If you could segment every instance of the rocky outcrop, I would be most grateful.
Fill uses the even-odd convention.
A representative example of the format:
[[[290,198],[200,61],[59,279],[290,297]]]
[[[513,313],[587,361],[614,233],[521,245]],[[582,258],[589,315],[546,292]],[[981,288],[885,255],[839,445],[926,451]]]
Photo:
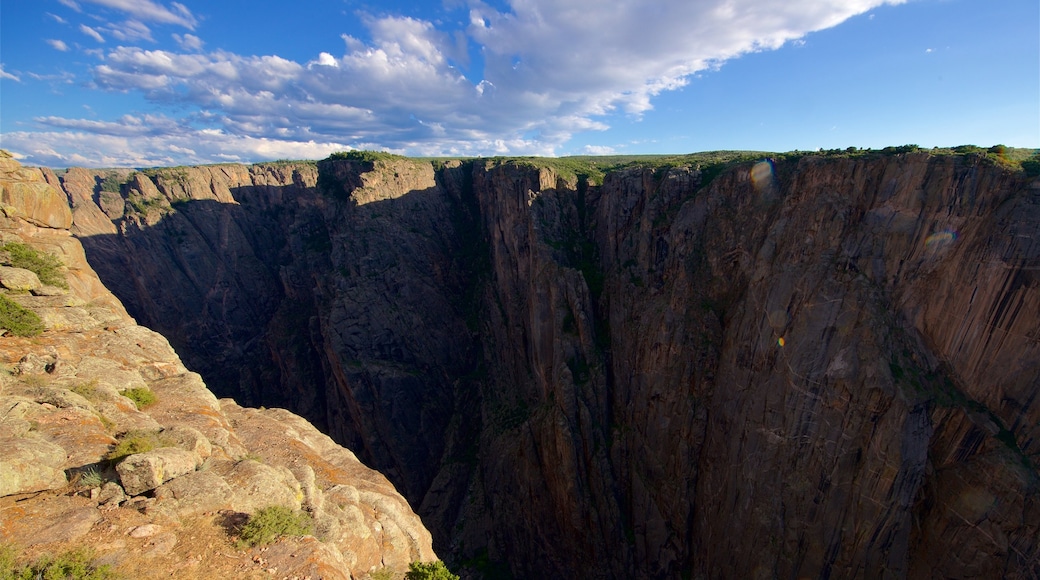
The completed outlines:
[[[669,167],[628,167],[608,173],[600,185],[563,177],[543,165],[484,160],[433,165],[413,160],[330,160],[321,163],[187,168],[118,174],[119,192],[100,190],[107,175],[76,170],[46,178],[61,183],[72,201],[76,230],[101,274],[135,315],[162,332],[221,395],[294,409],[387,474],[430,524],[440,550],[473,572],[510,570],[516,577],[1032,577],[1040,560],[1038,495],[1040,362],[1039,183],[979,155],[784,156],[722,168],[694,160]],[[292,471],[305,497],[309,475]]]
[[[26,559],[83,545],[94,549],[99,563],[111,564],[129,577],[253,577],[277,572],[282,577],[362,578],[378,570],[401,575],[412,561],[435,559],[430,533],[389,482],[297,415],[279,409],[253,410],[213,395],[198,374],[188,371],[165,338],[135,322],[99,281],[65,222],[44,219],[43,202],[5,197],[0,232],[4,245],[13,242],[59,257],[69,289],[40,294],[38,284],[9,284],[11,267],[3,269],[4,297],[41,317],[44,331],[37,336],[19,336],[10,331],[0,338],[0,361],[5,371],[0,380],[0,511],[0,542],[14,546]],[[246,550],[234,546],[235,534],[250,514],[274,505],[304,512],[313,523],[311,537],[282,539],[272,546]],[[22,168],[5,156],[0,165],[0,186],[6,192],[55,179],[49,172]],[[40,196],[66,198],[48,185]]]

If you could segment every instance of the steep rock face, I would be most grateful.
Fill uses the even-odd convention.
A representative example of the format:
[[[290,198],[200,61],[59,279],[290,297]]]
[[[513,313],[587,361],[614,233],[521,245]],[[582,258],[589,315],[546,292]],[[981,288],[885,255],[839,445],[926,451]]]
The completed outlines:
[[[21,245],[59,258],[68,289],[41,286],[26,292],[3,291],[3,297],[40,316],[44,329],[38,336],[18,336],[6,330],[0,340],[0,461],[3,470],[0,479],[0,540],[30,558],[86,545],[94,550],[98,560],[133,578],[261,577],[276,570],[287,577],[362,578],[377,570],[401,575],[412,561],[435,559],[430,533],[389,481],[300,417],[282,409],[250,409],[212,395],[198,374],[188,371],[163,336],[136,324],[87,263],[80,243],[67,229],[72,217],[64,195],[46,184],[55,174],[21,167],[0,151],[0,189],[8,193],[36,183],[37,199],[5,197],[0,226],[0,243]],[[309,513],[315,537],[283,539],[264,552],[237,550],[230,535],[255,511],[275,505]],[[110,454],[131,441],[138,441],[122,458]],[[47,220],[40,216],[61,216],[62,208],[66,219]],[[131,399],[142,392],[153,400]]]
[[[166,332],[188,362],[229,393],[290,406],[385,471],[426,518],[442,548],[461,561],[504,563],[519,577],[649,577],[897,576],[1030,577],[1038,562],[1038,477],[1040,268],[1040,186],[973,156],[916,155],[814,158],[740,165],[709,181],[697,168],[627,169],[608,174],[599,187],[565,180],[550,170],[488,161],[453,163],[438,170],[421,162],[326,161],[321,165],[188,168],[125,176],[118,200],[100,191],[101,174],[55,176],[69,192],[81,236],[103,278],[113,280],[131,312]]]

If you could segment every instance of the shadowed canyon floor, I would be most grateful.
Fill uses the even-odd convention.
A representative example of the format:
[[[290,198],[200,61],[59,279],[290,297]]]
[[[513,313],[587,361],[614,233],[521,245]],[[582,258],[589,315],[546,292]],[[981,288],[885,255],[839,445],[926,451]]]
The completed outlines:
[[[722,166],[691,160],[666,166],[630,165],[589,181],[536,161],[473,160],[439,163],[390,157],[147,170],[41,172],[72,202],[73,229],[94,269],[140,324],[160,332],[215,393],[252,406],[285,407],[303,416],[389,478],[422,517],[441,556],[472,574],[596,578],[893,577],[1034,578],[1040,566],[1040,182],[980,155],[917,154],[791,155]]]

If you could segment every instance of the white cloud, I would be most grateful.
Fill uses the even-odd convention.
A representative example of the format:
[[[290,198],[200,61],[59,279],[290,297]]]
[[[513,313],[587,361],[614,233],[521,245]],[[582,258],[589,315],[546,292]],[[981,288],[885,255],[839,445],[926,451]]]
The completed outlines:
[[[580,154],[585,155],[611,155],[616,153],[616,148],[609,146],[585,145],[580,151]]]
[[[236,162],[252,162],[258,160],[291,159],[317,159],[326,157],[333,152],[350,149],[343,143],[303,141],[297,142],[258,137],[231,135],[219,130],[196,130],[183,127],[175,132],[168,130],[161,134],[115,130],[116,123],[105,124],[103,133],[96,132],[96,128],[80,122],[76,128],[55,125],[60,128],[72,130],[38,132],[16,132],[4,134],[4,147],[23,159],[24,164],[54,167],[82,166],[91,167],[142,167],[201,164],[221,161]],[[125,123],[132,129],[134,122]]]
[[[310,62],[297,62],[274,55],[241,55],[223,51],[202,53],[202,40],[191,34],[173,36],[185,53],[125,46],[108,51],[93,72],[95,86],[114,91],[138,91],[154,102],[192,109],[193,119],[220,130],[207,136],[207,143],[224,142],[226,150],[246,158],[257,142],[376,144],[381,148],[416,154],[553,154],[577,132],[607,129],[603,117],[621,112],[635,117],[652,108],[656,95],[685,86],[698,71],[710,70],[744,54],[801,43],[803,37],[884,4],[898,4],[905,0],[659,0],[649,7],[644,0],[508,0],[508,11],[472,0],[464,30],[407,17],[364,18],[371,41],[345,36],[343,48],[321,52]],[[142,22],[167,22],[192,28],[196,20],[184,6],[137,0],[82,0],[128,12]],[[114,128],[47,119],[39,122],[87,135],[92,132],[113,137]],[[484,65],[464,76],[456,63],[466,64],[466,44],[477,45]],[[183,146],[201,157],[207,148],[191,146],[188,138]],[[135,136],[135,151],[147,152],[148,143]],[[132,131],[133,123],[120,119],[120,131]],[[173,135],[200,135],[182,128]]]
[[[57,22],[61,24],[66,24],[69,22],[63,18],[62,17],[52,13],[48,12],[47,11],[46,15],[51,18]]]
[[[82,11],[77,2],[73,0],[58,0],[60,4],[61,4],[78,12]]]
[[[121,41],[127,42],[131,42],[143,40],[145,41],[154,42],[150,28],[141,21],[133,19],[129,19],[121,23],[108,25],[104,28],[110,35]]]
[[[13,74],[9,73],[4,70],[2,65],[0,65],[0,79],[4,79],[9,80],[16,82],[21,82],[20,77]]]
[[[59,39],[47,39],[44,41],[57,51],[65,52],[69,50],[68,45],[63,41]]]
[[[182,4],[173,1],[168,7],[151,0],[83,0],[90,3],[125,12],[143,21],[178,25],[190,29],[194,29],[198,19]],[[70,0],[59,0],[65,5]]]
[[[88,26],[81,24],[79,30],[88,36],[100,43],[104,43],[105,40],[100,33],[96,30]]]
[[[204,44],[204,42],[197,36],[190,34],[186,34],[182,35],[178,34],[173,34],[172,36],[182,50],[190,52],[196,52],[201,50]]]
[[[338,61],[330,54],[326,52],[321,52],[318,59],[308,64],[314,64],[322,66],[327,66],[338,67]]]

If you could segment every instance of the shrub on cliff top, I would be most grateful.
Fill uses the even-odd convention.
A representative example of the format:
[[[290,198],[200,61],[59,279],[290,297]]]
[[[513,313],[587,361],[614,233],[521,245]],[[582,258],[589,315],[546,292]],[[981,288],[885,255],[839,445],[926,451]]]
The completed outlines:
[[[0,251],[6,252],[9,257],[7,261],[11,266],[32,271],[36,274],[42,283],[68,289],[68,284],[62,271],[63,263],[58,257],[39,251],[28,245],[17,242],[8,242],[0,246]]]
[[[118,442],[114,447],[105,457],[114,464],[119,462],[127,456],[147,452],[165,445],[161,438],[158,430],[132,430],[118,437]]]
[[[360,150],[353,150],[349,151],[337,152],[331,154],[327,159],[332,160],[342,160],[357,161],[373,163],[377,161],[385,161],[405,159],[405,157],[387,152]]]
[[[311,519],[307,514],[300,512],[295,512],[284,506],[271,506],[259,510],[250,517],[248,522],[241,529],[239,543],[244,546],[254,546],[268,544],[283,536],[302,536],[311,533],[312,526]]]
[[[45,555],[30,564],[21,565],[17,563],[14,549],[4,545],[0,550],[0,580],[114,580],[120,577],[107,565],[95,565],[93,561],[95,556],[93,551],[87,548],[80,548],[67,551],[55,556]]]
[[[145,408],[157,402],[158,398],[148,387],[136,387],[127,390],[119,391],[121,395],[128,398],[135,403],[135,406],[140,410]]]
[[[39,335],[44,329],[44,324],[38,315],[5,297],[0,294],[0,327],[17,336],[30,337]]]
[[[409,570],[405,575],[405,580],[459,580],[459,576],[451,573],[441,561],[428,562],[430,563],[415,562],[409,563]]]

